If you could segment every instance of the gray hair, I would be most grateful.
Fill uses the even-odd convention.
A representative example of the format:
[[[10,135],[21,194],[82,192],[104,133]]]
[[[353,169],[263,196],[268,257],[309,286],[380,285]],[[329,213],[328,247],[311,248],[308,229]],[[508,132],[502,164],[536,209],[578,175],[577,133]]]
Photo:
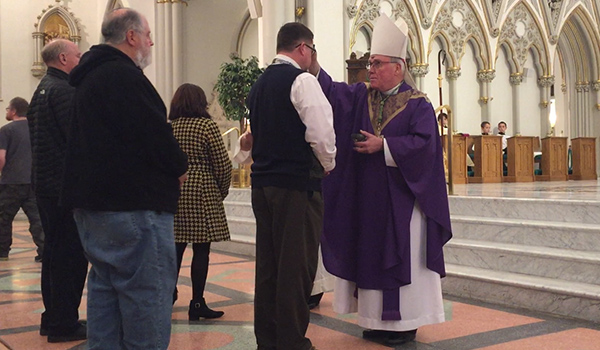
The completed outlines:
[[[55,39],[47,44],[41,51],[41,55],[43,60],[46,65],[58,61],[60,54],[68,51],[68,46],[71,41],[64,39]]]
[[[128,31],[133,30],[137,32],[143,32],[143,23],[141,14],[133,9],[127,8],[120,8],[112,11],[105,17],[102,26],[101,31],[105,42],[116,45],[123,43],[126,39],[126,35]]]

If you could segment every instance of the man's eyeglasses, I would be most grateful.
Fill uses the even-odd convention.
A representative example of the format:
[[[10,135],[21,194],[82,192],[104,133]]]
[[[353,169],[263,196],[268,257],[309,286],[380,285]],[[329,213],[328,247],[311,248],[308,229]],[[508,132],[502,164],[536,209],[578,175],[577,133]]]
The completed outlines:
[[[387,61],[385,62],[377,60],[373,60],[375,61],[369,62],[367,63],[365,67],[368,70],[372,68],[376,70],[380,69],[381,68],[383,64],[395,63],[399,63],[400,62],[391,61]]]
[[[303,45],[310,49],[312,52],[312,54],[315,54],[317,52],[315,44],[312,45],[312,47],[304,42],[303,42],[299,44],[294,47],[297,48]]]

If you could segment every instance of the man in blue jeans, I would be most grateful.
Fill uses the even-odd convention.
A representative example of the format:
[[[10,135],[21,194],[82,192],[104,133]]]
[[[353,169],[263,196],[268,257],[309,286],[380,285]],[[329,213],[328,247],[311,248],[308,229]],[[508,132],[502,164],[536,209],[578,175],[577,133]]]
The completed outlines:
[[[179,147],[166,120],[166,109],[159,95],[142,71],[150,62],[152,41],[147,20],[139,13],[131,9],[121,8],[108,14],[102,25],[102,34],[106,44],[96,45],[83,55],[78,66],[71,72],[70,82],[76,89],[73,101],[70,137],[66,155],[63,200],[74,209],[74,216],[84,250],[92,266],[88,279],[88,349],[168,349],[171,326],[172,296],[177,276],[173,221],[177,206],[180,184],[186,179],[187,157]]]

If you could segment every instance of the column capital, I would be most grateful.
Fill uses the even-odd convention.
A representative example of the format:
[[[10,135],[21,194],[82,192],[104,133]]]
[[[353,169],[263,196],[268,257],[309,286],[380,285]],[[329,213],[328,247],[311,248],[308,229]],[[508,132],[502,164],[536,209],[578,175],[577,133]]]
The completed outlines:
[[[412,75],[416,77],[424,77],[429,71],[429,64],[425,63],[421,63],[423,64],[416,64],[409,66],[409,70]]]
[[[481,70],[477,72],[477,78],[480,82],[491,83],[495,77],[495,70],[491,69],[487,69],[489,70]]]
[[[561,90],[563,93],[567,93],[567,85],[564,81],[561,85]]]
[[[461,76],[461,68],[459,67],[451,67],[446,70],[446,75],[449,80],[457,80],[457,78]]]
[[[523,80],[523,74],[521,73],[512,73],[509,78],[510,84],[515,86],[521,84]]]
[[[541,87],[549,87],[553,85],[555,81],[555,77],[552,75],[548,75],[550,76],[543,76],[538,79],[538,85]]]
[[[600,91],[600,80],[596,80],[598,81],[592,83],[592,89],[595,91]]]
[[[179,3],[183,4],[187,6],[188,5],[187,1],[189,0],[156,0],[156,3],[159,4],[163,4],[170,3],[174,4]]]

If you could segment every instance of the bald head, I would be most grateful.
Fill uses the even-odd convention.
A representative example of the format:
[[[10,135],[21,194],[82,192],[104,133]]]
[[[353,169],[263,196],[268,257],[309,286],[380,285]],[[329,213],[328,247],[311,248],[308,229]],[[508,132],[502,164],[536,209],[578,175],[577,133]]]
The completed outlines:
[[[68,73],[78,64],[81,56],[81,53],[77,45],[71,41],[64,39],[55,39],[47,44],[41,51],[41,55],[44,62],[48,67],[56,68]]]

